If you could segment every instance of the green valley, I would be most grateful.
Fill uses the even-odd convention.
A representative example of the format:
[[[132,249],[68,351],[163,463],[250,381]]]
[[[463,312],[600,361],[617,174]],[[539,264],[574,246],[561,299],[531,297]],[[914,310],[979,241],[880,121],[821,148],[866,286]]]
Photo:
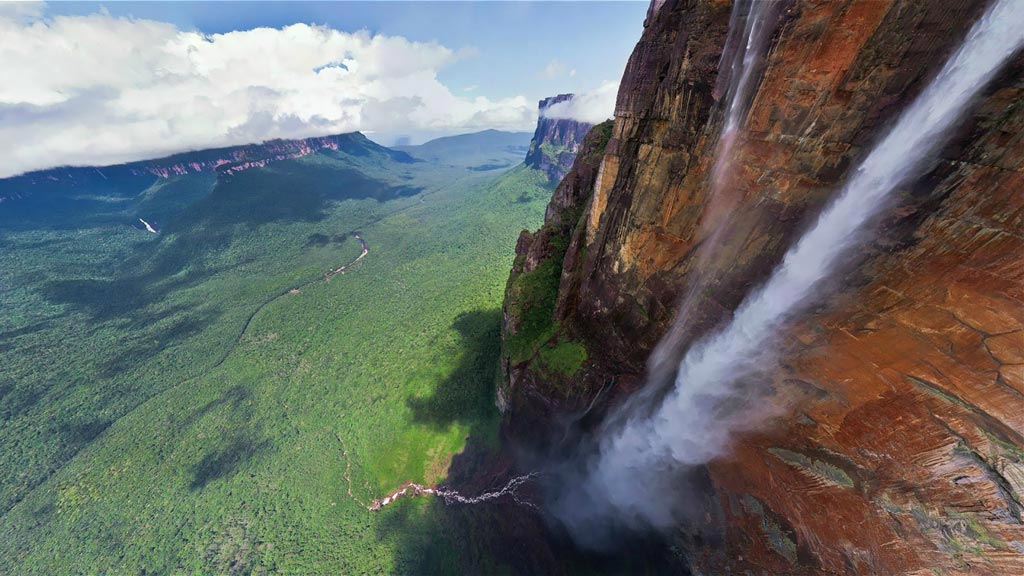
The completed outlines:
[[[77,177],[74,188],[53,185],[2,205],[0,220],[0,459],[0,573],[63,574],[70,565],[81,574],[418,573],[456,571],[453,536],[435,528],[427,500],[408,499],[375,514],[366,505],[407,481],[438,483],[470,437],[483,446],[496,444],[498,420],[494,396],[501,300],[518,232],[539,225],[552,190],[544,174],[521,165],[508,170],[479,169],[479,160],[507,157],[506,142],[493,154],[417,161],[353,135],[346,145],[233,173],[196,172],[157,178],[126,172],[111,184],[112,173]],[[360,256],[363,246],[368,254],[338,274],[326,275]],[[156,223],[154,235],[138,219]]]

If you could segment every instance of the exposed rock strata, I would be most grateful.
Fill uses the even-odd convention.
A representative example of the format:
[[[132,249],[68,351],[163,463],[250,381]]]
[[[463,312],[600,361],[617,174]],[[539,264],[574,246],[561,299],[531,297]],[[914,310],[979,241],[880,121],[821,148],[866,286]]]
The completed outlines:
[[[689,550],[696,565],[712,573],[1018,573],[1024,565],[1024,234],[1024,58],[1018,57],[994,82],[930,172],[900,193],[869,246],[836,279],[829,300],[778,336],[781,364],[768,379],[783,415],[739,439],[732,454],[709,465],[715,503],[725,522],[703,528],[722,534],[722,545]],[[614,126],[598,170],[583,154],[554,197],[545,229],[520,239],[515,277],[562,245],[560,283],[550,319],[557,332],[590,352],[577,371],[563,375],[539,368],[536,358],[504,357],[505,382],[501,392],[510,430],[535,431],[537,422],[555,422],[556,416],[619,400],[643,382],[645,360],[676,315],[684,290],[696,286],[688,308],[682,346],[724,318],[763,279],[881,133],[943,63],[984,8],[984,3],[947,0],[920,3],[874,0],[834,2],[795,0],[783,11],[764,74],[736,146],[727,211],[708,210],[707,180],[722,119],[718,69],[731,3],[712,0],[668,0],[651,13],[621,82]],[[506,304],[506,343],[519,322]],[[557,215],[574,210],[579,223],[565,228]],[[701,245],[717,227],[725,227],[713,245]],[[584,190],[568,195],[562,188],[583,181]],[[697,249],[710,256],[698,266]]]
[[[583,140],[592,125],[588,123],[566,118],[549,117],[545,113],[556,104],[568,102],[573,99],[573,94],[560,94],[539,101],[539,114],[537,126],[526,157],[525,162],[530,167],[544,171],[552,182],[558,182],[563,178],[571,167]]]
[[[573,259],[578,252],[578,242],[585,227],[584,212],[597,179],[601,159],[611,133],[611,122],[605,122],[594,127],[585,137],[572,170],[558,185],[546,210],[544,227],[533,233],[523,230],[516,245],[516,257],[507,287],[503,313],[502,335],[503,339],[502,368],[505,381],[515,383],[524,378],[530,381],[514,388],[528,394],[536,390],[541,393],[532,398],[533,409],[517,410],[524,417],[543,419],[551,415],[545,410],[538,413],[537,407],[550,405],[552,400],[565,401],[573,396],[566,387],[559,391],[554,387],[542,388],[542,382],[577,378],[573,372],[552,365],[547,359],[555,351],[575,347],[575,351],[582,356],[588,355],[572,333],[562,329],[554,320],[560,285],[571,283],[573,266],[564,260],[567,254]],[[508,387],[499,387],[498,402],[503,411],[508,408]],[[522,403],[526,399],[515,392],[517,402]]]

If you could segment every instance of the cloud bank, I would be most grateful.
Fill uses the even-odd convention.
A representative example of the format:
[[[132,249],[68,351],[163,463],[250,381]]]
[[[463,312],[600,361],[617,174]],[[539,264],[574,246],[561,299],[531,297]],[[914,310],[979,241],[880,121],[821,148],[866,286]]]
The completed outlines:
[[[576,94],[572,100],[555,104],[544,110],[543,116],[548,118],[569,119],[595,124],[613,117],[618,87],[617,83],[607,81],[594,90]]]
[[[437,77],[438,71],[471,54],[434,43],[416,43],[403,38],[349,32],[303,24],[208,35],[156,21],[113,17],[106,14],[46,18],[32,11],[0,11],[0,140],[0,177],[60,165],[103,165],[155,157],[186,150],[255,142],[272,138],[306,137],[352,131],[468,131],[485,128],[531,130],[536,114],[533,102],[521,96],[498,99],[453,94]]]

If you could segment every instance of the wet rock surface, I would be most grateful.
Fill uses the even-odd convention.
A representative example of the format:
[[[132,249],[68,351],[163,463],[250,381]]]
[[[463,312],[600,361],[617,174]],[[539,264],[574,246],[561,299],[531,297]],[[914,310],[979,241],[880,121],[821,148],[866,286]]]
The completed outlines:
[[[777,336],[780,363],[761,383],[778,409],[768,425],[739,437],[730,456],[710,463],[708,493],[717,510],[692,524],[722,536],[715,544],[678,542],[698,568],[713,573],[964,573],[1017,574],[1024,565],[1024,263],[1024,105],[1024,58],[1018,56],[989,87],[927,173],[900,191],[868,246],[832,280],[828,299]],[[723,117],[718,69],[727,32],[731,3],[707,0],[667,0],[651,13],[621,82],[614,124],[600,155],[581,153],[551,201],[544,229],[521,237],[505,312],[504,382],[498,391],[511,435],[541,445],[569,419],[597,416],[644,384],[645,360],[677,314],[687,287],[694,287],[686,311],[682,348],[726,317],[770,271],[904,107],[920,92],[985,8],[985,3],[945,0],[915,4],[881,0],[830,2],[791,0],[781,12],[764,72],[735,146],[728,211],[709,206],[707,182]],[[552,329],[543,345],[567,341],[587,349],[586,358],[573,374],[554,373],[534,356],[515,358],[506,348],[521,328],[523,307],[516,303],[515,278],[553,259],[558,263],[557,290],[549,306]]]

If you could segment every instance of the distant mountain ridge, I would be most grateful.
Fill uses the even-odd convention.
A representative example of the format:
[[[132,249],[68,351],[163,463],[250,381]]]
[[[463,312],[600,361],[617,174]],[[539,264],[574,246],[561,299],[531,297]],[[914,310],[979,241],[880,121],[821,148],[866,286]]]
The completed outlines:
[[[529,149],[531,134],[527,132],[509,132],[491,129],[478,132],[449,136],[434,139],[420,145],[408,146],[395,146],[395,150],[406,152],[415,157],[430,162],[455,163],[475,171],[484,171],[510,167],[520,163]]]
[[[0,180],[0,203],[21,198],[52,185],[79,187],[115,180],[137,177],[167,178],[205,172],[216,172],[220,175],[228,176],[253,168],[265,166],[272,162],[301,157],[323,150],[339,151],[358,156],[363,156],[376,152],[388,155],[393,161],[411,164],[417,160],[406,153],[378,145],[359,132],[300,139],[275,139],[260,143],[185,152],[160,158],[107,166],[61,167],[32,172]]]
[[[544,171],[552,182],[557,183],[569,172],[583,141],[592,124],[571,119],[546,117],[545,112],[556,104],[570,101],[575,97],[571,92],[542,99],[538,104],[539,115],[537,125],[525,161],[528,166]]]

